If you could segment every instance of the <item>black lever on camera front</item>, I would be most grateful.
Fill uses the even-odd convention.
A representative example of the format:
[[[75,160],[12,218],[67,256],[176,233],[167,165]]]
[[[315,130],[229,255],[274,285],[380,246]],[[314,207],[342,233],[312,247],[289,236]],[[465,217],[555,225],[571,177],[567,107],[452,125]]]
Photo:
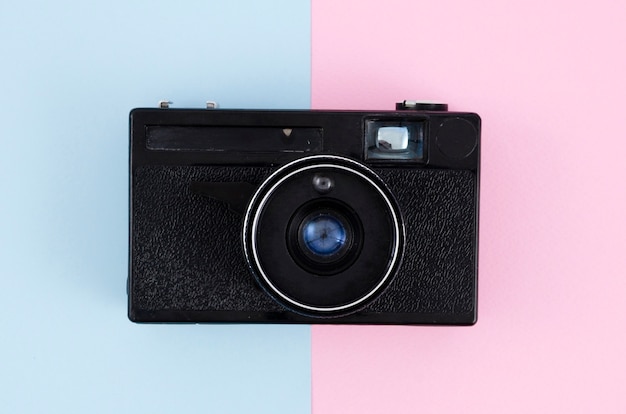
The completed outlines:
[[[245,182],[192,182],[190,185],[190,190],[199,195],[226,203],[231,211],[242,215],[245,213],[247,206],[257,187],[251,183]]]

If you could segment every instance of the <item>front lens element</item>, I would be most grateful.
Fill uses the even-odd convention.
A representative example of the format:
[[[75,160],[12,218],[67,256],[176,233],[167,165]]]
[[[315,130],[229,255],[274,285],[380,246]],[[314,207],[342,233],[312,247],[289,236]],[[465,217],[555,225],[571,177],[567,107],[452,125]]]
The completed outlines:
[[[327,257],[339,252],[346,243],[347,237],[346,229],[339,219],[329,214],[321,214],[310,219],[303,223],[301,236],[307,249],[316,256]]]
[[[318,198],[299,207],[292,217],[288,226],[286,237],[286,245],[294,262],[302,269],[316,275],[333,275],[341,272],[353,264],[360,252],[362,241],[362,226],[358,217],[350,207],[337,200],[328,198]]]

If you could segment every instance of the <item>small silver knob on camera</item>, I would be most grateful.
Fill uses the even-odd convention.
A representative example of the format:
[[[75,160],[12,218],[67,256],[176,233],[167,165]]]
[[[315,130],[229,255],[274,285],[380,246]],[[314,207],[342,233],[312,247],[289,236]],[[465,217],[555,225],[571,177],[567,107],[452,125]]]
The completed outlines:
[[[166,100],[160,100],[158,103],[158,108],[163,109],[169,109],[170,105],[174,104],[173,103],[172,101]],[[206,101],[206,109],[217,109],[219,104],[215,101]]]

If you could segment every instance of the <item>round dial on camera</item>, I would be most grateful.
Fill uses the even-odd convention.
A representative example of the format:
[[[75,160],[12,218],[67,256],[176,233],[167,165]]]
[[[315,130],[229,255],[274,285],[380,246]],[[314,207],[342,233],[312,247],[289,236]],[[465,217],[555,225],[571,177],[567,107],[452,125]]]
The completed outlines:
[[[403,110],[426,111],[448,111],[448,104],[444,103],[429,101],[408,100],[404,100],[404,101],[396,103],[396,110]]]

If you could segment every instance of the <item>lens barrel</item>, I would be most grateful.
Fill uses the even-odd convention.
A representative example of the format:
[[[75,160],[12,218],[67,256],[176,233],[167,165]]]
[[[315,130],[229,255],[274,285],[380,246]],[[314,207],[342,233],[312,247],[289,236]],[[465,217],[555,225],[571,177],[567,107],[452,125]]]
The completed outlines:
[[[392,280],[401,260],[404,238],[404,229],[399,208],[392,195],[379,177],[363,164],[345,157],[323,155],[303,158],[281,167],[261,184],[249,203],[244,220],[243,236],[246,259],[257,281],[271,297],[290,310],[310,316],[331,317],[346,315],[357,311],[379,295]],[[320,181],[331,183],[320,191]]]

